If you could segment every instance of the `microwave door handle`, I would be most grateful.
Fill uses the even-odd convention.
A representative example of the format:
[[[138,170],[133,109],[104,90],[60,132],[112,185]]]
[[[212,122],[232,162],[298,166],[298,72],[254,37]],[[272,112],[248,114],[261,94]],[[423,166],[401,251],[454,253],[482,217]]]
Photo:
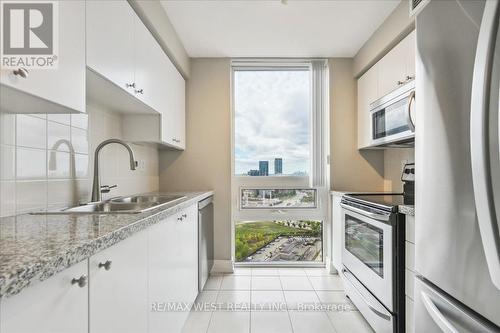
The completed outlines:
[[[484,251],[491,279],[495,286],[500,290],[500,247],[498,217],[496,213],[494,201],[494,190],[492,184],[490,161],[490,149],[498,149],[498,147],[490,147],[489,136],[489,99],[492,68],[494,57],[495,40],[498,28],[499,1],[487,1],[485,7],[479,34],[473,73],[470,119],[470,148],[472,172],[473,190],[475,201],[477,218]]]
[[[370,218],[381,221],[388,221],[390,217],[389,215],[378,214],[370,212],[360,209],[341,203],[340,206],[345,209]]]
[[[446,318],[443,314],[437,307],[432,300],[429,295],[424,292],[421,292],[422,300],[425,308],[433,320],[439,327],[444,333],[460,333]]]
[[[415,100],[415,90],[413,90],[410,94],[408,98],[407,113],[407,122],[408,126],[413,133],[415,130],[415,124],[411,116],[411,113],[412,105]]]

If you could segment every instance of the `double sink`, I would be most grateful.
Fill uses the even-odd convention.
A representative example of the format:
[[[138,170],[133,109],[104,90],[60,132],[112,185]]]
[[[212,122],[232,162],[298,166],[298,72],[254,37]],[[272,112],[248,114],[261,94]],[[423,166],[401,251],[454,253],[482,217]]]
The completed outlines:
[[[43,211],[32,213],[33,214],[132,214],[141,213],[161,207],[186,198],[186,196],[180,195],[134,195],[136,196],[119,197],[104,201],[94,202],[79,206],[53,211]]]

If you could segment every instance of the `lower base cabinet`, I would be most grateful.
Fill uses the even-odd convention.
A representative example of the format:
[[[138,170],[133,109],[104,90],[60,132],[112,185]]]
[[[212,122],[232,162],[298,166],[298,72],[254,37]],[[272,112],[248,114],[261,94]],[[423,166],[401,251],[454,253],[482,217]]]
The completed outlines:
[[[198,292],[198,251],[197,221],[198,217],[197,204],[184,210],[149,228],[149,301],[151,308],[149,315],[149,333],[156,333],[162,332],[176,333],[180,332],[189,314],[187,306],[195,300]]]
[[[88,333],[88,294],[87,261],[85,260],[51,277],[43,282],[27,288],[17,295],[1,299],[0,308],[0,332],[5,333]]]
[[[189,313],[189,305],[195,301],[198,291],[198,216],[197,203],[154,225],[149,227],[38,284],[29,287],[18,295],[0,299],[0,333],[132,333],[181,332]]]
[[[100,252],[89,258],[89,313],[90,333],[128,333],[147,332],[148,310],[147,297],[148,283],[147,249],[148,237],[146,229]]]

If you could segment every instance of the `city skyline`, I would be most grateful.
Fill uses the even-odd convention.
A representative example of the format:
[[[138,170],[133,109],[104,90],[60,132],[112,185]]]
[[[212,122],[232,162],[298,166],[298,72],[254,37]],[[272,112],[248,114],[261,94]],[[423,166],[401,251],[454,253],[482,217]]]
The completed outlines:
[[[302,176],[307,175],[307,172],[305,171],[298,170],[293,173],[289,174],[284,174],[282,170],[283,170],[283,158],[274,158],[270,160],[261,160],[255,163],[258,165],[258,169],[251,169],[241,174],[243,175],[254,176],[284,175],[297,175]],[[269,167],[270,164],[274,166],[274,168],[271,173],[271,171]],[[275,163],[268,163],[272,161]]]

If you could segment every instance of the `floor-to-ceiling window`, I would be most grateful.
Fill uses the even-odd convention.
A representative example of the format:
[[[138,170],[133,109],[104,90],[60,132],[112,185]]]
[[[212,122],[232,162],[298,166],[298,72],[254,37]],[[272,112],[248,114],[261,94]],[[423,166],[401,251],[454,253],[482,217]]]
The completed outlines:
[[[324,221],[326,217],[325,180],[324,170],[326,161],[323,125],[324,93],[324,76],[320,73],[327,70],[324,61],[316,61],[316,71],[312,61],[284,62],[280,61],[268,62],[257,61],[249,62],[234,61],[232,65],[232,97],[233,129],[232,148],[233,164],[232,189],[233,199],[232,212],[234,232],[234,255],[236,263],[249,264],[289,264],[322,263],[324,259]]]

